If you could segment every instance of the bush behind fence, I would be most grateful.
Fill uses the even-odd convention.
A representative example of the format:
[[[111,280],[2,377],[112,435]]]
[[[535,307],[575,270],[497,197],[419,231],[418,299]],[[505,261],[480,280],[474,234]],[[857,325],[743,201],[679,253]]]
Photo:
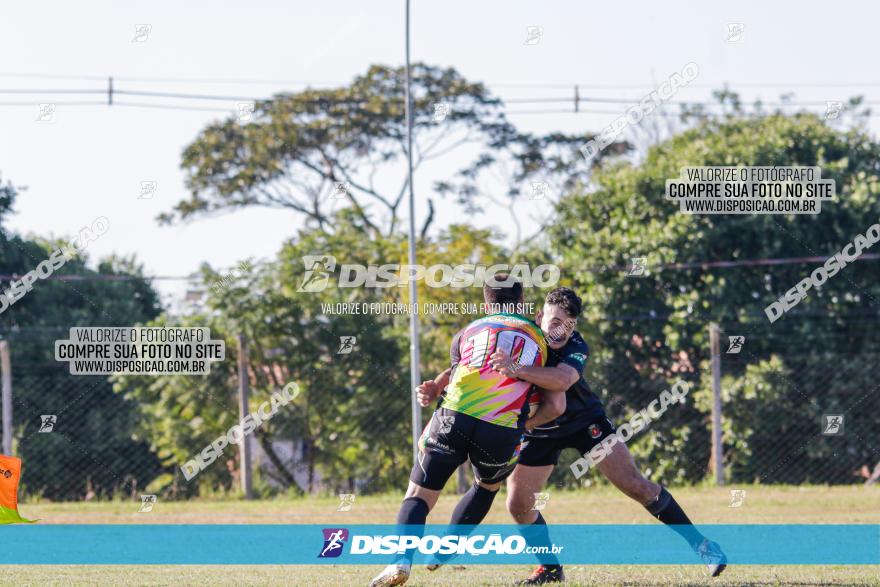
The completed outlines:
[[[125,380],[68,374],[66,364],[15,362],[16,336],[7,336],[12,352],[15,453],[24,459],[22,499],[76,500],[136,497],[149,492],[176,499],[239,491],[240,451],[235,445],[188,483],[179,467],[238,422],[238,376],[234,346],[228,346],[226,362],[215,365],[208,379],[182,377],[140,378],[147,391],[133,393]],[[854,319],[842,325],[823,317],[796,317],[800,324],[724,323],[720,324],[724,468],[727,483],[848,484],[865,482],[880,461],[880,351],[869,323]],[[327,354],[297,369],[252,360],[249,370],[251,412],[290,379],[301,384],[304,392],[249,436],[257,493],[367,493],[404,490],[412,456],[409,377],[406,353],[397,348],[379,365],[357,347],[348,355],[329,348]],[[641,467],[655,480],[669,484],[692,484],[711,477],[711,431],[712,378],[709,345],[681,356],[651,338],[652,327],[641,319],[631,319],[615,332],[628,332],[626,340],[595,341],[584,331],[593,351],[584,376],[605,404],[609,417],[618,425],[646,407],[679,377],[692,385],[686,404],[674,406],[628,442]],[[568,465],[579,456],[568,450],[550,480],[558,488],[605,482],[593,472],[577,480]],[[804,320],[823,332],[824,344],[817,348],[800,335]],[[840,434],[826,433],[827,416],[842,415]],[[730,337],[745,336],[738,351],[729,348]],[[40,334],[37,343],[51,346],[54,338]],[[594,338],[601,338],[602,324],[593,325]],[[256,344],[249,352],[267,354]],[[708,322],[693,325],[708,332]]]

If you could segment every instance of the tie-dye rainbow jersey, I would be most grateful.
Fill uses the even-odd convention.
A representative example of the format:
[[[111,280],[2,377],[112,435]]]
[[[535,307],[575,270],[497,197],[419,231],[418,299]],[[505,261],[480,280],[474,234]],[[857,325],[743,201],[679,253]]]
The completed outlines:
[[[454,371],[442,401],[442,407],[502,426],[516,428],[524,423],[529,411],[528,400],[533,384],[519,379],[503,376],[489,366],[489,357],[498,350],[504,350],[518,366],[544,366],[547,359],[547,345],[540,327],[526,317],[516,314],[500,313],[487,316],[471,323],[454,337],[450,352]]]

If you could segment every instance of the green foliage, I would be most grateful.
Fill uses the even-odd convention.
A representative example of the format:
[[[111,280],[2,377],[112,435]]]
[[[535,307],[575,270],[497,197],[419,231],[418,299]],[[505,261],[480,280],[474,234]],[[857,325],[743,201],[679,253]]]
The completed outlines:
[[[239,422],[237,398],[237,375],[235,371],[235,339],[226,334],[218,322],[197,317],[188,317],[177,321],[163,314],[144,326],[193,327],[209,327],[212,339],[223,339],[226,347],[226,361],[212,363],[210,374],[202,376],[176,375],[152,376],[120,375],[114,377],[114,389],[139,408],[137,422],[134,428],[137,437],[148,441],[151,450],[170,474],[166,474],[157,489],[170,498],[196,494],[199,485],[230,490],[235,482],[230,465],[237,457],[237,447],[228,447],[223,456],[188,485],[180,472],[180,466],[200,453],[202,449]]]
[[[842,353],[867,353],[876,348],[876,331],[850,328],[860,315],[877,317],[876,299],[880,296],[875,260],[854,263],[810,295],[782,319],[770,327],[762,309],[811,272],[818,263],[736,267],[710,270],[700,265],[704,262],[832,255],[880,217],[878,170],[880,146],[859,130],[837,131],[812,114],[707,121],[650,149],[643,163],[607,165],[595,175],[596,189],[567,197],[549,234],[561,252],[563,275],[573,275],[572,284],[586,299],[586,338],[600,351],[589,368],[613,414],[620,403],[638,410],[651,396],[645,390],[682,376],[705,388],[709,355],[708,324],[716,320],[728,335],[747,335],[741,363],[725,358],[725,371],[742,386],[754,380],[744,376],[748,364],[762,365],[774,353],[780,354],[775,370],[800,373],[824,359],[820,352],[831,347]],[[821,166],[824,176],[836,180],[838,200],[824,204],[820,216],[725,215],[687,216],[663,197],[666,179],[678,177],[681,167],[712,165],[784,166],[789,165]],[[770,422],[803,422],[799,414],[814,400],[813,414],[857,391],[850,381],[833,381],[813,395],[792,391],[793,383],[781,376],[773,381],[768,400],[783,393],[787,402],[762,408],[765,417],[751,419],[757,431],[730,429],[731,465],[735,478],[754,479],[757,469],[782,456],[770,449],[774,436],[762,437],[760,454],[741,453],[744,444],[759,442],[755,435],[770,434]],[[699,410],[676,410],[653,427],[646,464],[666,482],[697,481],[704,473],[708,456],[704,433],[708,412],[704,404]],[[815,466],[784,473],[786,482],[841,480],[835,466],[814,475]],[[631,257],[648,256],[649,275],[639,278],[624,276]],[[816,434],[818,415],[801,431]],[[777,480],[785,466],[773,473],[764,469],[765,480]],[[876,430],[880,423],[874,417],[866,428]],[[686,264],[686,269],[668,268],[669,264]]]
[[[399,163],[406,159],[407,131],[405,112],[404,68],[374,65],[347,86],[279,94],[256,104],[253,119],[244,124],[234,117],[208,125],[184,151],[182,163],[190,196],[159,218],[166,223],[249,206],[265,206],[292,210],[323,230],[333,231],[333,204],[343,201],[374,237],[396,234],[407,190],[405,177],[401,184]],[[519,197],[519,185],[531,178],[556,180],[569,189],[589,169],[576,149],[591,137],[555,133],[539,137],[520,131],[506,119],[501,102],[492,96],[483,84],[469,81],[454,69],[416,63],[412,67],[413,168],[460,148],[469,149],[471,163],[436,184],[434,193],[453,198],[468,209],[480,209],[477,200],[484,192],[480,179],[489,172],[504,173],[508,184],[499,186],[509,197]],[[428,213],[421,231],[423,237],[434,218],[434,197],[427,197]],[[449,107],[447,115],[435,118],[435,105]],[[335,199],[329,197],[341,182],[346,186]],[[626,145],[614,144],[607,152],[625,151]]]
[[[853,314],[870,311],[866,298],[879,294],[868,263],[854,264],[770,328],[761,310],[812,268],[810,264],[704,270],[702,262],[832,254],[877,217],[877,146],[857,131],[838,131],[810,115],[708,121],[651,149],[641,164],[609,163],[596,172],[594,188],[567,196],[551,228],[516,260],[561,263],[565,283],[576,288],[587,304],[580,328],[594,350],[586,376],[616,422],[630,417],[681,376],[696,386],[687,404],[675,406],[629,445],[650,475],[663,483],[693,483],[705,478],[708,462],[708,324],[715,320],[729,333],[748,336],[742,358],[725,357],[728,467],[734,479],[796,482],[846,479],[853,465],[871,456],[853,445],[833,467],[821,460],[834,448],[822,439],[804,450],[817,453],[794,468],[776,448],[780,434],[814,435],[820,415],[853,392],[853,379],[845,384],[814,378],[817,387],[806,392],[794,384],[824,359],[817,350],[832,345],[845,352],[864,353],[875,337],[865,332],[843,333]],[[408,470],[410,443],[407,316],[328,314],[322,304],[366,302],[409,302],[406,288],[336,288],[334,274],[323,292],[301,292],[304,255],[332,255],[341,263],[377,264],[406,262],[405,238],[396,232],[382,237],[356,208],[346,208],[322,225],[303,229],[281,249],[277,261],[240,274],[234,282],[209,294],[210,320],[220,332],[244,334],[248,340],[254,403],[291,380],[304,389],[294,406],[275,417],[260,433],[263,447],[278,441],[305,441],[304,469],[308,489],[329,482],[334,490],[379,491],[401,486]],[[819,165],[837,182],[839,197],[816,217],[754,216],[686,216],[662,197],[666,181],[687,165],[719,165],[733,162],[751,165]],[[487,232],[456,224],[434,238],[418,242],[421,263],[505,262],[506,256]],[[445,368],[449,338],[470,319],[465,316],[421,316],[424,379]],[[166,437],[177,416],[173,410],[160,416],[170,421],[154,428],[150,441],[168,444],[162,455],[182,460],[225,429],[219,413],[191,438]],[[480,302],[480,291],[429,288],[419,283],[420,302]],[[625,278],[624,269],[632,256],[648,256],[650,270],[645,278]],[[234,487],[226,472],[235,469],[235,454],[228,465],[204,476],[204,485]],[[234,394],[233,374],[200,389],[196,398],[220,388]],[[337,355],[340,336],[357,336],[358,348],[352,355]],[[552,479],[558,485],[574,484],[564,460]],[[291,463],[281,463],[288,470],[274,481],[295,490]],[[205,282],[216,281],[220,275],[205,267]],[[181,393],[187,387],[170,383],[159,387]],[[677,270],[660,266],[676,263],[690,267]],[[822,324],[809,317],[821,313]]]
[[[16,452],[23,460],[26,471],[24,488],[27,493],[57,499],[134,494],[158,474],[160,465],[145,441],[131,434],[137,423],[134,403],[114,393],[106,377],[69,375],[66,364],[54,361],[54,340],[67,338],[71,326],[116,326],[148,320],[156,316],[159,310],[158,295],[142,277],[142,268],[132,259],[112,257],[100,261],[96,269],[87,266],[88,256],[82,252],[55,271],[54,276],[84,275],[91,279],[73,281],[39,280],[28,293],[0,314],[0,336],[9,341],[12,361]],[[32,270],[62,243],[24,238],[0,230],[0,274],[20,276]],[[43,414],[57,415],[57,425],[51,434],[37,433]],[[0,214],[11,207],[17,192],[7,185],[0,197]]]
[[[434,187],[470,209],[477,209],[481,176],[514,161],[504,196],[519,197],[518,185],[529,178],[555,176],[568,191],[550,225],[514,255],[499,245],[499,235],[458,223],[429,236],[430,213],[417,245],[420,263],[557,263],[586,304],[579,328],[593,349],[585,376],[617,423],[644,407],[680,377],[694,384],[687,403],[674,406],[629,445],[651,477],[666,484],[699,482],[705,477],[709,455],[709,323],[719,322],[725,335],[746,335],[743,353],[723,357],[726,463],[733,481],[839,483],[876,456],[868,440],[880,434],[876,329],[852,326],[877,317],[878,286],[876,260],[851,264],[771,326],[762,309],[810,272],[817,262],[708,268],[706,262],[831,255],[880,218],[880,146],[858,129],[840,130],[809,114],[707,119],[649,150],[641,162],[602,160],[590,179],[573,153],[584,137],[526,135],[514,129],[481,84],[469,82],[452,69],[415,67],[415,125],[425,159],[434,140],[478,140],[472,162]],[[229,119],[205,128],[182,157],[190,196],[163,219],[184,219],[255,205],[286,207],[309,219],[268,264],[254,262],[227,281],[211,267],[202,267],[204,283],[221,283],[209,291],[204,311],[182,318],[161,314],[157,296],[145,279],[41,283],[0,317],[1,332],[12,341],[15,366],[54,367],[51,342],[73,325],[205,325],[226,342],[227,358],[204,377],[118,377],[112,380],[53,374],[51,380],[16,378],[16,395],[27,415],[15,432],[28,469],[27,491],[54,499],[118,493],[145,487],[171,497],[237,494],[238,451],[232,449],[188,484],[178,468],[238,422],[236,353],[239,334],[245,338],[252,411],[287,383],[296,382],[302,393],[254,433],[275,470],[256,481],[259,494],[325,489],[366,493],[398,489],[406,482],[411,455],[408,315],[336,313],[327,309],[341,303],[409,303],[407,287],[337,288],[339,264],[407,264],[406,238],[397,224],[405,189],[370,182],[373,173],[394,168],[405,154],[401,69],[376,66],[344,88],[281,95],[259,104],[252,123]],[[836,182],[838,197],[817,216],[688,216],[663,197],[666,179],[677,177],[682,167],[712,165],[815,165]],[[420,316],[423,380],[447,367],[449,340],[472,316],[432,314]],[[0,233],[0,273],[19,275],[35,267],[57,244]],[[82,256],[69,261],[61,272],[112,277],[143,275],[133,259],[109,258],[90,270]],[[303,291],[306,255],[335,256],[338,264],[325,290]],[[431,288],[418,284],[419,303],[480,303],[480,288]],[[844,440],[821,437],[818,424],[823,414],[854,410]],[[346,207],[334,212],[326,197],[336,182],[350,182]],[[60,413],[58,434],[35,434],[39,414]],[[624,277],[631,257],[648,257],[648,274],[639,278]],[[574,485],[567,454],[551,480],[559,486]],[[432,117],[434,102],[451,103],[450,123],[441,127]],[[286,463],[277,449],[285,442],[302,449],[302,459]],[[16,189],[0,186],[0,219],[11,207]],[[358,338],[352,354],[339,354],[340,337]],[[798,446],[780,445],[780,438],[797,439]],[[530,291],[526,300],[539,302],[540,291]],[[47,332],[46,336],[17,336],[18,332]],[[616,145],[606,155],[626,151],[626,145]]]

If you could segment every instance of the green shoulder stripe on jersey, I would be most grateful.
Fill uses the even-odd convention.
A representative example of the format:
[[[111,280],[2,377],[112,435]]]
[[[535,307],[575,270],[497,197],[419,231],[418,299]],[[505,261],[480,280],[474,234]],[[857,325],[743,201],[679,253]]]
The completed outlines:
[[[527,322],[531,325],[535,327],[540,329],[539,325],[531,319],[523,315],[515,313],[499,312],[500,313],[489,314],[483,319],[489,318],[495,316],[504,316],[522,319]]]

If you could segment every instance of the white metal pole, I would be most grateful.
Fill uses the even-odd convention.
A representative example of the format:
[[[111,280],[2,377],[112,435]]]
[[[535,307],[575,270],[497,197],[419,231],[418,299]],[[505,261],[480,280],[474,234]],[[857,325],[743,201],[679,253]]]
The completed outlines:
[[[405,80],[405,113],[407,129],[407,152],[409,203],[409,221],[408,258],[411,272],[409,282],[410,303],[414,309],[418,307],[417,285],[414,278],[416,261],[415,217],[412,151],[412,134],[413,120],[410,81],[410,1],[406,0],[406,10],[405,43],[406,47]],[[417,462],[418,454],[418,440],[421,435],[421,410],[417,401],[415,388],[420,384],[420,356],[418,312],[410,312],[410,350],[411,372],[411,395],[413,458]]]
[[[244,334],[238,334],[237,338],[238,342],[239,397],[239,416],[242,421],[249,413],[249,375],[246,340]],[[245,436],[240,444],[240,477],[241,487],[246,499],[253,499],[250,441],[250,436]]]
[[[715,484],[721,486],[725,484],[724,477],[722,424],[721,379],[720,334],[718,324],[712,323],[710,327],[710,343],[713,398],[712,409],[712,460],[714,464],[714,470]]]
[[[13,455],[13,435],[12,424],[13,420],[12,411],[13,407],[12,402],[12,384],[11,365],[9,349],[9,345],[7,341],[0,341],[0,378],[2,378],[2,449],[4,454],[9,455]]]

